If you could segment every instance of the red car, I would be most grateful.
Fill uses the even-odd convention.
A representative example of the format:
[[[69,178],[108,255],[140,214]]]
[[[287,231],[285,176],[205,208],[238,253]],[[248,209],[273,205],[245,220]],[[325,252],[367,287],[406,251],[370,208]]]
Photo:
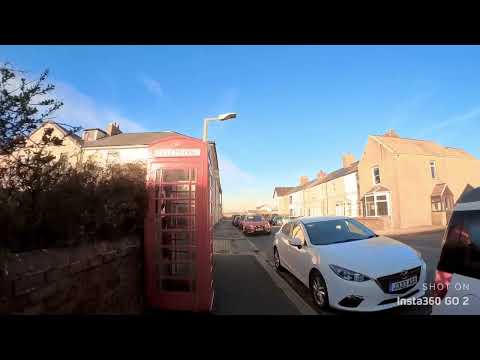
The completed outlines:
[[[269,234],[271,233],[271,226],[268,221],[263,218],[262,216],[258,215],[246,215],[242,222],[242,229],[245,235],[256,233],[260,233],[258,232]]]

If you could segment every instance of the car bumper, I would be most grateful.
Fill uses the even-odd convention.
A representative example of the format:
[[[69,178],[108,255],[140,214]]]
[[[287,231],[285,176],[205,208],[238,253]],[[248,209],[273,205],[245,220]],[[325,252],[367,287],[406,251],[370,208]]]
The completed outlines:
[[[385,310],[401,305],[399,298],[409,299],[418,298],[425,296],[426,263],[422,262],[421,267],[420,279],[414,287],[402,293],[396,294],[388,294],[384,292],[374,279],[363,282],[359,282],[347,281],[340,278],[332,272],[326,279],[330,306],[334,308],[348,311],[369,312]]]
[[[246,233],[250,234],[257,233],[269,233],[271,232],[271,228],[265,229],[267,228],[263,228],[258,230],[254,228],[247,228],[247,227],[244,229]]]

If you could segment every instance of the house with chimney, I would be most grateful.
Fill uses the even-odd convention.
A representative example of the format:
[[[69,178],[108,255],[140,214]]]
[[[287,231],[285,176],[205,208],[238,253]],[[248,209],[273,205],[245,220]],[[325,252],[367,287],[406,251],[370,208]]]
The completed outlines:
[[[342,159],[343,167],[328,174],[322,171],[318,173],[315,179],[311,180],[306,176],[300,176],[299,185],[295,187],[276,187],[274,191],[274,202],[277,206],[279,214],[284,214],[295,217],[300,216],[332,216],[337,215],[354,216],[358,216],[358,188],[357,169],[358,161],[356,161],[352,154],[345,154]]]
[[[305,215],[310,216],[350,216],[354,217],[358,216],[358,176],[357,169],[358,163],[350,152],[342,157],[342,168],[336,170],[328,174],[320,171],[315,179],[306,184],[304,192]]]
[[[370,135],[360,160],[356,162],[353,154],[347,154],[342,157],[342,168],[327,174],[320,170],[315,179],[309,181],[307,177],[302,176],[298,187],[288,188],[275,187],[274,196],[277,204],[282,204],[284,209],[288,205],[289,216],[346,216],[355,217],[374,230],[388,230],[412,228],[422,226],[444,226],[448,223],[449,215],[456,201],[465,191],[480,186],[480,160],[461,149],[443,146],[431,141],[406,138],[402,138],[392,129],[382,135]]]
[[[362,209],[361,213],[367,224],[378,229],[398,229],[429,225],[438,225],[443,226],[447,224],[449,214],[453,206],[465,189],[480,186],[480,160],[461,149],[443,146],[431,141],[406,138],[401,138],[393,129],[382,135],[370,135],[358,165],[359,188],[360,204]]]
[[[113,122],[109,123],[105,130],[98,128],[90,128],[83,130],[81,137],[70,132],[61,125],[53,121],[46,121],[41,126],[31,133],[26,144],[39,144],[45,130],[49,128],[53,128],[52,136],[56,136],[63,140],[61,145],[49,145],[45,150],[59,159],[63,157],[73,166],[77,166],[87,161],[92,160],[103,166],[111,164],[122,164],[136,162],[146,162],[149,157],[148,147],[153,142],[174,134],[187,137],[189,136],[170,131],[127,133],[121,132],[119,123]],[[218,156],[215,141],[208,141],[208,156],[215,182],[212,186],[212,206],[214,210],[214,224],[222,218],[222,191],[218,163]],[[20,152],[19,156],[23,156]]]

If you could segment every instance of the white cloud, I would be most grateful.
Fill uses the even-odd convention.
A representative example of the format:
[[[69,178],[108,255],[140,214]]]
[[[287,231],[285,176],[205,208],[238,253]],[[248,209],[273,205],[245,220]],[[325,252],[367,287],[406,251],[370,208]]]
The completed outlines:
[[[142,76],[142,81],[145,86],[149,92],[156,96],[161,97],[164,95],[163,89],[161,85],[158,81],[153,79],[146,76]]]
[[[65,83],[57,82],[55,90],[55,96],[65,104],[55,113],[55,117],[59,122],[63,122],[73,126],[81,126],[85,128],[95,127],[104,129],[109,122],[115,121],[119,123],[120,129],[124,132],[141,132],[146,130],[141,125],[129,119],[122,115],[116,110],[110,107],[99,104],[91,97],[82,93],[73,87]]]
[[[256,177],[241,169],[231,160],[225,157],[219,157],[219,167],[221,180],[226,186],[233,185],[233,186],[240,185],[247,185],[253,183]]]
[[[220,156],[219,159],[220,177],[223,191],[223,206],[226,211],[235,211],[253,209],[257,206],[261,205],[265,203],[269,204],[271,201],[271,196],[268,190],[265,189],[260,186],[260,181],[253,175],[242,169],[226,156]]]
[[[436,123],[431,126],[420,131],[417,136],[420,138],[430,135],[439,131],[444,130],[453,126],[465,124],[473,120],[480,118],[480,106],[469,111],[464,113]]]

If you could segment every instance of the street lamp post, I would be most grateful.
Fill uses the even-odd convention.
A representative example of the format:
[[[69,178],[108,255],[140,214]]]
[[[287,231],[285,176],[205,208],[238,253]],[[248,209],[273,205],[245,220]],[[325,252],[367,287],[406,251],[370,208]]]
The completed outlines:
[[[227,113],[225,114],[221,114],[216,117],[206,118],[204,119],[203,128],[203,141],[206,142],[208,141],[208,122],[213,121],[224,121],[236,118],[237,117],[237,113]]]

